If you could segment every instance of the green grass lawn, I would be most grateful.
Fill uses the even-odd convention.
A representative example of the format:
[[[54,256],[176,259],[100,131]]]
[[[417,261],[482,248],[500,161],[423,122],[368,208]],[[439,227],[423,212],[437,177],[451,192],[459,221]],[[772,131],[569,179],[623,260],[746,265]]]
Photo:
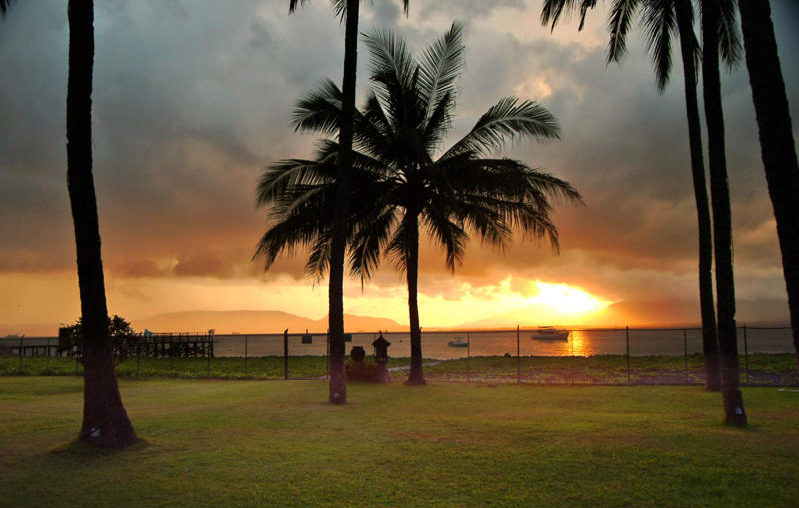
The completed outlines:
[[[234,357],[198,358],[129,358],[116,367],[120,378],[161,378],[282,379],[284,375],[284,359],[280,356],[247,358]],[[521,380],[532,383],[557,384],[628,384],[627,357],[620,355],[597,355],[588,357],[562,357],[526,356],[519,359],[518,370]],[[437,362],[426,359],[425,376],[434,381],[516,382],[518,360],[514,357],[493,356]],[[630,361],[630,383],[637,384],[704,384],[704,363],[701,354],[687,356],[633,356]],[[740,357],[740,382],[754,385],[793,386],[799,385],[795,356],[791,354],[749,354],[749,378],[746,372],[746,358]],[[28,375],[82,375],[82,366],[73,359],[62,357],[24,357],[22,361],[22,373]],[[326,358],[318,356],[297,356],[289,358],[289,378],[318,378],[326,375]],[[20,359],[16,357],[0,357],[0,375],[20,375]],[[390,358],[389,367],[409,366],[409,358]],[[405,379],[408,372],[396,371],[391,374],[393,380]]]
[[[82,381],[74,377],[0,377],[0,506],[477,506],[796,506],[799,490],[799,393],[771,388],[745,388],[743,394],[751,425],[743,430],[722,425],[721,397],[690,386],[546,386],[443,383],[424,386],[349,384],[349,405],[336,407],[326,404],[327,384],[322,381],[121,380],[123,398],[142,443],[123,451],[97,451],[71,444],[81,423]]]

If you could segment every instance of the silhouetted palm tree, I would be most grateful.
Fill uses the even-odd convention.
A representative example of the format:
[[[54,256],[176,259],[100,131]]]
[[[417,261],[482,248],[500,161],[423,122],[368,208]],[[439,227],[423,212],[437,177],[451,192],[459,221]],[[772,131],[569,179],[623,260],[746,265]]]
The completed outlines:
[[[703,355],[705,363],[705,385],[708,390],[718,391],[721,385],[712,275],[713,249],[712,228],[705,175],[700,118],[697,97],[697,66],[700,56],[700,48],[693,29],[694,11],[690,0],[634,0],[613,3],[609,22],[611,35],[608,51],[608,62],[621,60],[626,52],[626,39],[632,20],[639,14],[654,67],[658,89],[662,93],[668,83],[672,64],[671,53],[672,37],[679,36],[683,67],[684,85],[692,175],[698,223],[699,264],[699,290],[703,337]],[[565,8],[577,9],[578,3],[569,4],[568,0],[547,0],[542,10],[541,20],[544,25],[550,23],[553,29]],[[579,5],[582,28],[587,10],[595,5],[595,1],[583,0]]]
[[[337,177],[336,204],[333,214],[333,242],[331,246],[331,264],[329,282],[329,319],[330,369],[329,402],[336,404],[346,404],[346,377],[344,368],[345,354],[343,308],[343,280],[346,244],[345,234],[351,190],[352,142],[353,135],[352,120],[355,109],[355,97],[357,58],[357,47],[359,12],[359,0],[331,0],[337,15],[342,19],[346,16],[345,39],[345,53],[343,79],[343,101],[341,111],[342,120],[339,135],[340,154]],[[289,13],[293,12],[298,4],[303,4],[307,0],[289,0]],[[407,15],[409,0],[403,0],[403,6]]]
[[[463,67],[462,26],[454,24],[449,32],[414,59],[401,39],[379,31],[365,38],[371,53],[373,89],[362,112],[356,112],[354,126],[353,194],[347,233],[351,272],[366,280],[377,267],[382,255],[389,255],[407,279],[411,341],[411,369],[408,384],[423,384],[421,336],[417,299],[420,227],[445,250],[447,268],[454,271],[461,262],[470,232],[477,233],[486,244],[505,247],[516,228],[535,238],[546,237],[554,248],[558,248],[557,230],[550,218],[553,198],[581,199],[572,185],[511,159],[487,157],[491,151],[500,150],[508,139],[519,137],[558,138],[558,125],[548,110],[533,102],[509,98],[502,99],[479,119],[472,131],[437,158],[433,158],[449,128],[455,101],[455,82]],[[275,222],[260,240],[256,254],[264,257],[268,268],[283,252],[292,252],[297,246],[309,246],[312,251],[305,269],[314,276],[324,273],[330,263],[331,229],[328,219],[333,201],[333,178],[338,148],[333,141],[323,142],[314,160],[287,159],[265,170],[258,186],[258,203],[273,204],[271,214]],[[340,128],[341,91],[329,80],[303,97],[295,111],[294,124],[297,128],[332,136]]]
[[[98,217],[92,171],[91,101],[94,51],[93,0],[70,0],[68,4],[69,44],[69,60],[67,106],[67,179],[76,243],[78,277],[82,319],[85,338],[83,353],[84,373],[84,415],[78,440],[108,448],[120,448],[135,443],[138,439],[121,400],[114,365],[108,326],[108,317],[101,254]],[[12,0],[0,0],[0,14],[5,15]]]
[[[68,6],[69,38],[69,65],[67,107],[67,181],[75,233],[82,320],[85,337],[83,357],[84,369],[84,414],[79,440],[101,446],[117,448],[135,443],[137,438],[120,397],[112,355],[111,342],[108,331],[108,316],[104,284],[98,216],[92,170],[91,94],[92,90],[94,49],[93,0],[70,0]]]
[[[737,61],[741,46],[735,28],[734,0],[701,0],[703,55],[702,65],[705,114],[708,133],[708,153],[714,237],[714,251],[716,263],[717,317],[722,380],[722,391],[726,423],[734,425],[745,425],[747,420],[739,385],[739,375],[733,268],[731,212],[727,173],[721,86],[719,66],[720,52],[727,62]]]
[[[762,157],[770,196],[773,205],[782,257],[784,276],[786,283],[797,363],[799,369],[799,218],[799,172],[792,124],[771,15],[769,0],[738,0],[746,58],[759,130]]]

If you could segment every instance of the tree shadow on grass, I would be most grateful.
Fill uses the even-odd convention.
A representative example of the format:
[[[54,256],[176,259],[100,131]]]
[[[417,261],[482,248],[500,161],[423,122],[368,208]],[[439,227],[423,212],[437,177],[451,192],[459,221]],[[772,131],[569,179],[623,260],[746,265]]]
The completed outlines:
[[[134,453],[144,450],[154,444],[140,438],[136,443],[121,449],[107,448],[102,447],[76,440],[70,442],[57,447],[50,451],[50,456],[67,459],[68,458],[77,459],[115,456],[124,453]]]

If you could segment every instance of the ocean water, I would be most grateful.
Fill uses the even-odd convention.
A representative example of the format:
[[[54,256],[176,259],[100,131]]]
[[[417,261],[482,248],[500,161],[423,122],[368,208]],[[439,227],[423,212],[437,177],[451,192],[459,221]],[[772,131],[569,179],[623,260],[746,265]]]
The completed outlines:
[[[628,347],[628,335],[625,329],[572,330],[567,341],[536,340],[531,338],[535,330],[519,330],[518,339],[516,330],[498,331],[474,331],[422,332],[423,357],[442,360],[480,356],[522,355],[527,356],[587,356],[604,354],[625,355]],[[629,353],[634,356],[662,355],[675,356],[702,352],[701,329],[629,329]],[[253,335],[217,335],[215,343],[215,356],[245,356],[254,356],[283,355],[283,334]],[[746,338],[742,327],[738,329],[738,349],[743,354],[746,349],[750,353],[794,353],[790,328],[763,329],[746,328]],[[311,343],[302,343],[301,335],[289,334],[288,350],[289,356],[314,355],[325,355],[327,351],[326,334],[311,334]],[[410,357],[410,338],[407,332],[390,332],[383,335],[390,342],[389,357]],[[355,346],[363,346],[369,356],[373,353],[372,343],[377,337],[377,333],[355,333],[346,345],[347,354]],[[451,341],[467,342],[469,347],[454,347],[447,344]]]
[[[628,332],[624,329],[596,329],[572,330],[567,341],[532,340],[534,329],[521,329],[518,334],[515,329],[500,331],[446,331],[422,332],[423,357],[442,360],[481,356],[521,355],[526,356],[587,356],[604,354],[625,355],[628,347]],[[701,329],[629,329],[629,353],[634,356],[660,355],[665,356],[680,356],[684,354],[702,353]],[[279,356],[284,354],[283,334],[231,334],[215,336],[214,354],[219,357],[258,356]],[[790,328],[742,328],[738,328],[738,348],[740,353],[794,353]],[[288,340],[288,356],[322,356],[327,353],[326,334],[311,334],[311,343],[303,343],[301,334],[290,334]],[[390,342],[389,357],[410,357],[410,340],[408,332],[390,332],[383,335]],[[372,342],[377,338],[377,333],[355,333],[346,345],[347,355],[354,346],[363,346],[369,356],[373,354]],[[25,345],[58,344],[55,337],[23,338]],[[0,346],[13,347],[19,345],[19,339],[0,339]],[[453,347],[447,344],[451,341],[466,341],[469,347]]]

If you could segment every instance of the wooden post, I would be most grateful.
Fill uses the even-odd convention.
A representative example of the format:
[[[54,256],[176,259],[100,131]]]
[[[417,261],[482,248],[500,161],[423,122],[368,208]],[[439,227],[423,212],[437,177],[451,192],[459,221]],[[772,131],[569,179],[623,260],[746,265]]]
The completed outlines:
[[[519,366],[519,352],[521,348],[519,346],[519,325],[516,325],[516,384],[521,383],[522,376],[521,375],[521,370]]]
[[[470,382],[470,335],[468,331],[467,333],[467,370],[466,375],[467,379],[467,383]]]
[[[244,371],[245,377],[247,376],[248,372],[247,368],[248,352],[248,337],[246,334],[244,338],[245,346],[244,367]]]
[[[283,334],[284,344],[284,379],[287,380],[288,378],[288,329],[285,329]]]
[[[746,382],[748,385],[750,381],[749,370],[748,346],[747,329],[746,324],[743,327],[744,344],[745,354],[745,364]]]
[[[631,384],[631,378],[630,355],[630,350],[629,329],[629,325],[626,328],[626,352],[627,370],[628,384]]]
[[[19,373],[23,373],[23,339],[24,335],[23,335],[19,337]]]
[[[687,335],[687,330],[683,328],[684,350],[685,373],[685,379],[687,384],[689,376],[688,363],[688,358]]]
[[[209,344],[210,348],[207,355],[207,377],[210,378],[210,369],[211,357],[213,354],[213,337],[209,335]]]

